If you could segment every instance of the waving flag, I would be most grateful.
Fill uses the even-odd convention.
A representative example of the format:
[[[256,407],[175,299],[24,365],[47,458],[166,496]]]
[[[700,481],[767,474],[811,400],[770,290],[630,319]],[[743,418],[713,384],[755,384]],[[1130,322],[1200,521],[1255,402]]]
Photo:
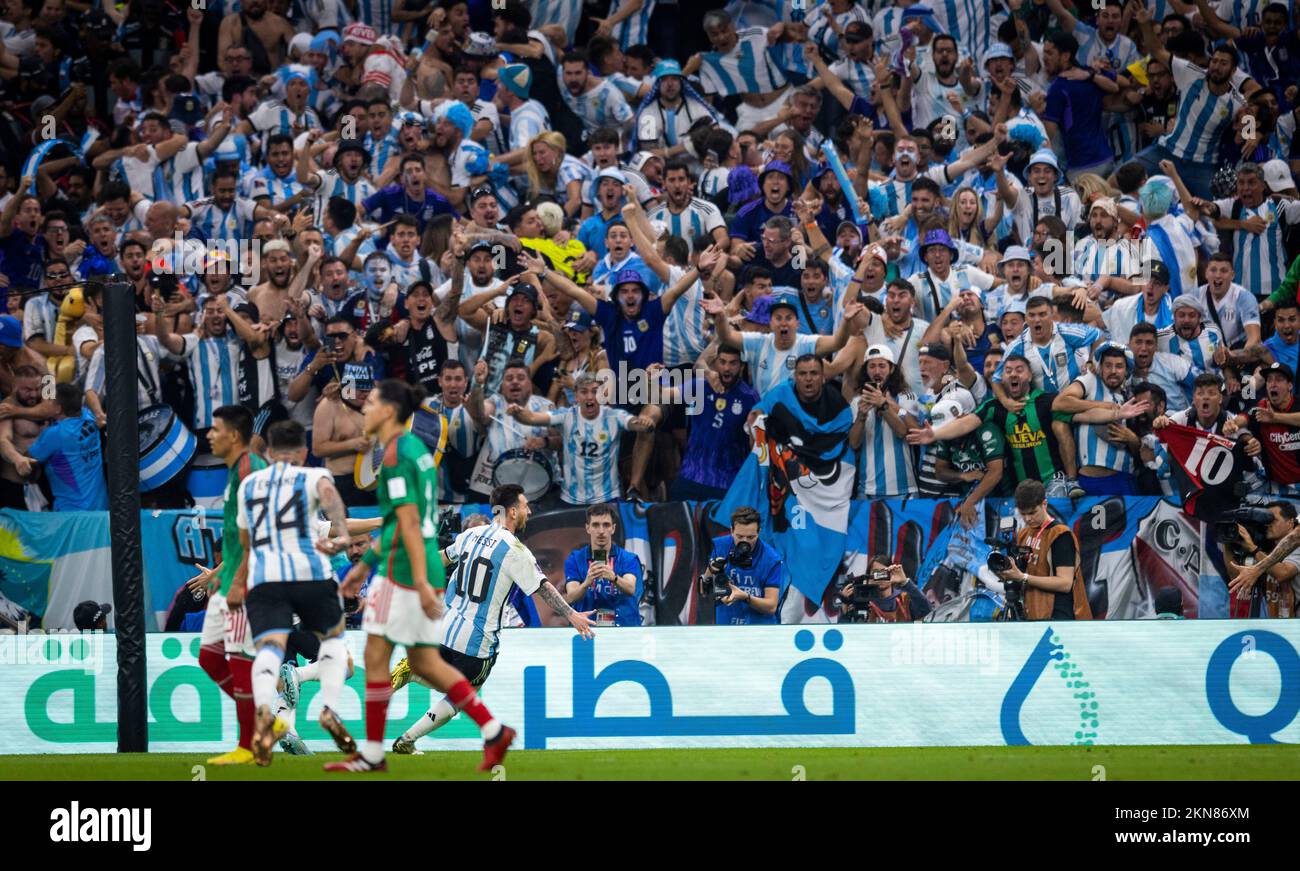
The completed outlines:
[[[851,410],[839,395],[828,389],[811,409],[799,403],[793,382],[787,381],[772,389],[756,406],[761,415],[753,424],[754,448],[727,494],[714,511],[714,521],[728,526],[731,512],[742,506],[756,507],[764,517],[763,536],[782,554],[792,585],[811,600],[820,601],[839,564],[845,549],[855,471],[846,436],[852,424]]]

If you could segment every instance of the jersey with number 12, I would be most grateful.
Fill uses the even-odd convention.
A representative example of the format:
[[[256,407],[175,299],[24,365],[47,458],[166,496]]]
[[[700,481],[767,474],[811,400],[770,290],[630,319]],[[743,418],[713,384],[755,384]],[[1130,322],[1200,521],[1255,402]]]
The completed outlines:
[[[414,505],[417,510],[421,537],[424,543],[427,581],[435,588],[445,588],[445,576],[436,543],[437,479],[434,459],[420,439],[408,433],[402,433],[390,442],[385,449],[377,487],[378,500],[382,521],[379,550],[383,556],[378,572],[400,586],[414,587],[410,556],[398,530],[397,509],[404,505]]]

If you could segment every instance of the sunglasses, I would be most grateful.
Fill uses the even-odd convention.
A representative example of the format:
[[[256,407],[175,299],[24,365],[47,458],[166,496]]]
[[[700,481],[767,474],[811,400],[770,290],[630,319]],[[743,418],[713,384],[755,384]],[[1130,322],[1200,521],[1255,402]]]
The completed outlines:
[[[44,276],[46,279],[53,280],[65,279],[71,277],[71,273],[69,272],[54,273],[46,272]]]

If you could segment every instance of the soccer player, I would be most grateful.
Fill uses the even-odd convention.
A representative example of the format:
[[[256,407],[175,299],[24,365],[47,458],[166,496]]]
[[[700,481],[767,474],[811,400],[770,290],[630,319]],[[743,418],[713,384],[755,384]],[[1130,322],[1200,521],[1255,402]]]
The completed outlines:
[[[466,711],[479,726],[485,742],[481,771],[489,770],[503,759],[516,733],[493,718],[463,673],[433,650],[445,635],[439,621],[445,611],[441,591],[446,585],[443,564],[436,547],[436,477],[434,460],[418,437],[406,432],[405,425],[421,400],[420,391],[399,380],[389,379],[380,382],[368,397],[364,410],[365,433],[386,445],[377,489],[383,526],[378,540],[346,577],[340,592],[345,596],[355,595],[372,570],[384,565],[372,581],[362,625],[368,636],[365,654],[366,676],[366,739],[359,752],[344,761],[326,764],[325,771],[385,771],[383,740],[392,681],[375,677],[387,674],[395,644],[405,645],[412,670],[445,694],[452,708]],[[469,582],[471,595],[487,596],[482,584],[489,580],[477,573]],[[456,613],[448,618],[459,624],[464,615]],[[470,569],[483,565],[471,559]]]
[[[253,665],[253,692],[257,718],[252,750],[258,765],[269,766],[274,745],[290,730],[287,723],[273,713],[286,646],[296,612],[305,628],[323,638],[319,655],[322,708],[319,722],[343,752],[354,752],[356,744],[335,712],[346,674],[349,655],[343,638],[344,618],[336,577],[328,557],[315,547],[314,522],[319,510],[329,518],[334,541],[339,549],[347,545],[346,509],[327,469],[305,466],[307,450],[305,429],[295,421],[281,421],[268,428],[267,439],[272,466],[249,475],[239,486],[237,522],[243,554],[227,599],[233,603],[243,602],[247,590],[249,625],[258,648]]]
[[[243,608],[232,608],[226,600],[236,572],[243,558],[243,550],[237,524],[237,494],[242,481],[251,474],[268,466],[263,459],[250,451],[248,446],[253,434],[253,419],[249,410],[237,405],[226,405],[215,409],[209,437],[212,452],[223,460],[229,470],[224,503],[221,562],[210,569],[201,567],[201,573],[187,583],[192,592],[207,590],[208,605],[203,624],[199,662],[202,669],[235,701],[239,731],[239,743],[235,749],[208,760],[208,765],[244,764],[253,761],[252,745],[254,722],[252,670],[254,651],[252,639]]]
[[[532,510],[521,487],[512,483],[495,489],[490,499],[494,522],[462,532],[441,555],[443,563],[456,566],[447,585],[447,616],[442,620],[438,653],[442,662],[466,675],[472,688],[483,686],[497,658],[502,612],[514,586],[527,595],[536,595],[587,639],[593,637],[589,614],[575,611],[542,572],[530,550],[517,538],[524,530]],[[416,740],[448,723],[459,711],[447,695],[394,742],[393,753],[414,754]],[[402,660],[392,674],[392,686],[395,691],[412,679],[409,660]]]

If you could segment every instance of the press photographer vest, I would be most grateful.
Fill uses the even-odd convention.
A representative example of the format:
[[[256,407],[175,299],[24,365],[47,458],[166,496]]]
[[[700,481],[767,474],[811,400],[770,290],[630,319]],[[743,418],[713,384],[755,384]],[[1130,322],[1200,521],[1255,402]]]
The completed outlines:
[[[1050,556],[1053,543],[1061,535],[1074,535],[1069,527],[1050,519],[1037,536],[1031,536],[1029,527],[1023,527],[1017,534],[1017,544],[1033,547],[1033,553],[1027,569],[1028,574],[1040,577],[1055,575],[1050,563]],[[1026,620],[1047,620],[1051,618],[1054,609],[1056,593],[1026,584],[1024,596]],[[1078,556],[1079,550],[1076,538],[1076,563],[1071,591],[1073,606],[1074,620],[1092,620],[1092,615],[1084,584]]]

